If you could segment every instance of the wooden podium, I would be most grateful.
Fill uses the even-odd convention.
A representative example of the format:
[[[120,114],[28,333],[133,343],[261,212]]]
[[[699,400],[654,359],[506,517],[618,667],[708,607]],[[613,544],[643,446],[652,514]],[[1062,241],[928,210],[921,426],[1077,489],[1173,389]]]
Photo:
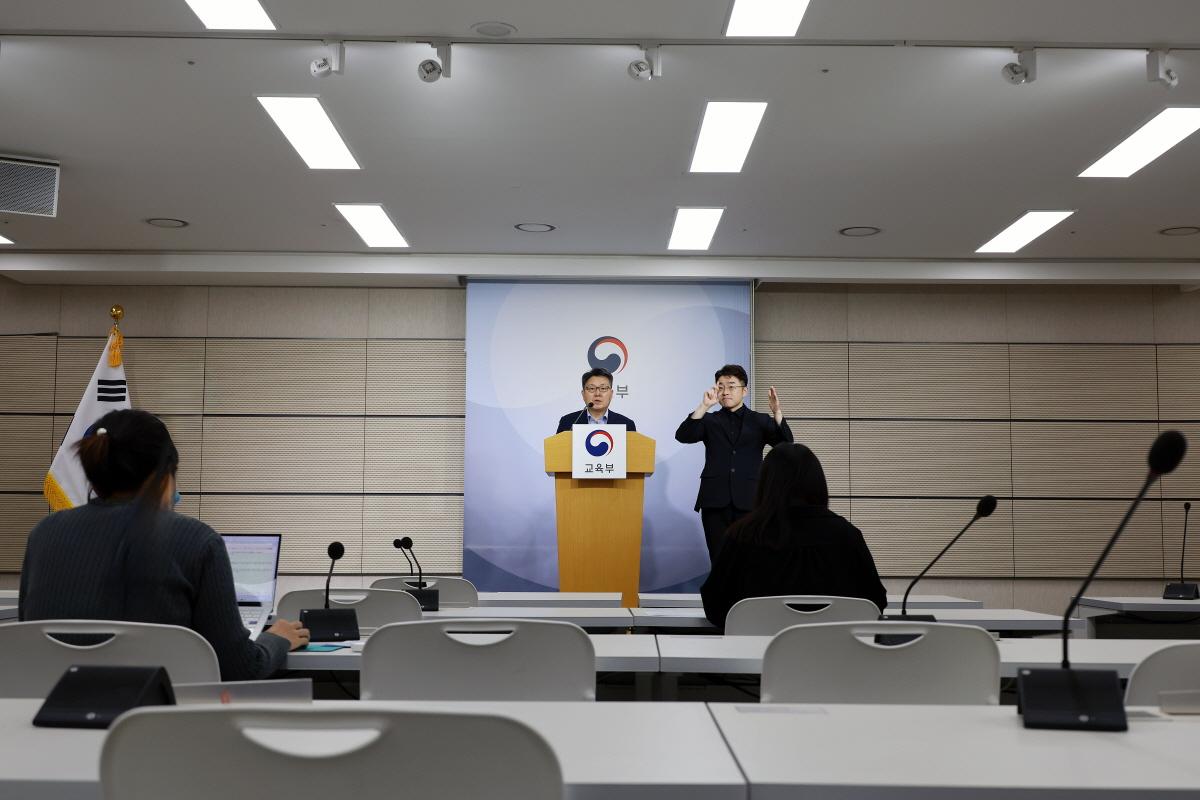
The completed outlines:
[[[626,433],[627,458],[626,479],[572,479],[572,431],[566,431],[545,439],[544,445],[545,471],[554,475],[558,542],[559,590],[582,592],[621,592],[623,607],[638,607],[638,600],[645,476],[654,472],[655,440],[635,432]]]

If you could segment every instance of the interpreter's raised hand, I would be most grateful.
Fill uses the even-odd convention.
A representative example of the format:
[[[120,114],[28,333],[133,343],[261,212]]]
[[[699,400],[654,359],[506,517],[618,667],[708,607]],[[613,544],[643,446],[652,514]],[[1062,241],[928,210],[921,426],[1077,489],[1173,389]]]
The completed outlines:
[[[719,402],[719,394],[717,386],[714,385],[705,391],[702,400],[702,407],[706,409],[710,408]]]
[[[782,422],[783,417],[783,413],[778,395],[774,386],[770,386],[768,394],[768,400],[770,412],[777,422]]]
[[[295,650],[308,644],[310,639],[310,631],[299,622],[279,619],[266,631],[286,639],[289,643],[289,650]]]

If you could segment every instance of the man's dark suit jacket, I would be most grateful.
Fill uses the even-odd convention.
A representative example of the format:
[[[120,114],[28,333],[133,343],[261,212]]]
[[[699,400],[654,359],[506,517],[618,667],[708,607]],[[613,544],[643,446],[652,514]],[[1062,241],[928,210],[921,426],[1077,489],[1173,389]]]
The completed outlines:
[[[587,412],[585,408],[581,410],[565,415],[560,420],[556,433],[559,433],[571,430],[577,419],[579,424],[585,424],[587,421]],[[620,414],[614,411],[610,408],[607,412],[608,420],[608,424],[613,425],[619,425],[624,424],[628,431],[636,431],[635,423],[631,419]]]
[[[741,418],[741,430],[736,442],[731,439],[728,417],[730,413],[722,409],[698,419],[686,418],[676,431],[676,441],[686,444],[700,442],[705,443],[705,457],[695,509],[732,507],[744,510],[752,510],[764,446],[795,441],[786,420],[778,425],[771,415],[752,411],[744,405],[738,414]]]

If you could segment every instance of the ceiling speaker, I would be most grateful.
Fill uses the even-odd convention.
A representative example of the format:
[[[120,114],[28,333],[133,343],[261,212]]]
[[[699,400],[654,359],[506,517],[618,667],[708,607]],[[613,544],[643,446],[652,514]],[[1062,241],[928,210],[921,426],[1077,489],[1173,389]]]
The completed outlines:
[[[0,155],[0,213],[13,213],[51,217],[57,216],[60,165],[56,162]]]

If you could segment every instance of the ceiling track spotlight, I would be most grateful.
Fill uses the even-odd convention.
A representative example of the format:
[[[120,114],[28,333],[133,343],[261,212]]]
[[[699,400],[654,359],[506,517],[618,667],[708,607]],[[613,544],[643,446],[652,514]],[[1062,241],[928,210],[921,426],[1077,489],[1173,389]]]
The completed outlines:
[[[1168,67],[1166,62],[1168,51],[1164,50],[1147,51],[1146,64],[1147,81],[1156,82],[1168,89],[1177,87],[1179,80],[1176,71]]]
[[[663,74],[662,63],[661,46],[657,44],[651,45],[640,45],[643,57],[634,59],[628,66],[627,71],[632,79],[648,81],[657,78],[661,78]]]
[[[343,41],[330,41],[325,43],[328,55],[310,61],[310,72],[313,77],[325,77],[331,74],[343,74],[345,50]]]
[[[418,76],[423,82],[432,83],[443,77],[448,79],[452,77],[451,68],[451,44],[449,40],[432,40],[428,43],[436,51],[437,59],[427,59],[420,62],[417,69]]]
[[[1008,63],[1003,66],[1001,71],[1004,79],[1011,84],[1020,85],[1034,82],[1037,77],[1037,49],[1013,49],[1017,56],[1017,61]]]

